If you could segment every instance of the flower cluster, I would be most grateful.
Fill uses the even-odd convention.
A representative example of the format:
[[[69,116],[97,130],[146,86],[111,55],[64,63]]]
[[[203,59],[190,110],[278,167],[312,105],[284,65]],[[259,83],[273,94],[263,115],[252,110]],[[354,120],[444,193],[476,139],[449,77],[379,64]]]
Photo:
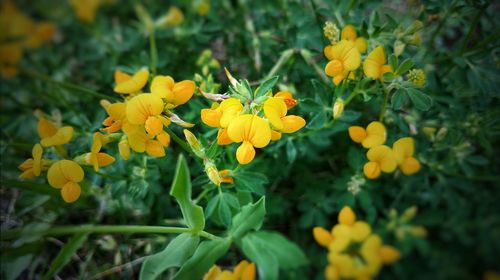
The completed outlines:
[[[40,114],[37,129],[41,140],[39,144],[35,144],[32,150],[32,158],[25,160],[18,168],[23,172],[20,176],[21,179],[30,179],[41,175],[42,171],[47,171],[47,179],[50,185],[55,188],[61,189],[61,195],[64,201],[71,203],[75,201],[79,198],[81,191],[79,183],[84,179],[84,172],[81,166],[74,160],[70,160],[66,159],[58,160],[47,159],[43,158],[43,148],[49,148],[53,147],[58,154],[64,158],[68,157],[63,145],[69,143],[73,137],[74,129],[70,126],[66,126],[60,127]]]
[[[2,1],[0,9],[0,74],[5,78],[10,78],[16,76],[18,72],[17,66],[23,55],[23,50],[38,48],[43,44],[51,40],[54,36],[57,30],[55,25],[49,22],[38,22],[19,11],[15,5],[10,0]]]
[[[380,236],[372,232],[370,225],[363,221],[357,221],[356,216],[350,207],[346,206],[341,211],[338,216],[338,224],[333,227],[331,231],[318,227],[313,228],[313,235],[318,244],[329,250],[328,259],[329,264],[325,270],[325,278],[329,280],[344,279],[371,279],[377,275],[384,264],[391,264],[400,259],[400,251],[391,246],[383,244],[382,240]]]
[[[262,93],[263,94],[257,97],[258,88],[252,95],[251,88],[244,86],[249,83],[237,81],[227,72],[229,78],[232,84],[232,96],[219,103],[216,102],[212,104],[211,108],[201,110],[201,120],[207,125],[211,127],[218,128],[217,143],[220,145],[227,145],[233,143],[241,143],[236,152],[236,157],[239,163],[243,165],[251,162],[255,156],[255,148],[264,148],[272,141],[278,140],[282,137],[282,133],[293,133],[305,126],[305,120],[301,117],[293,115],[288,115],[288,110],[293,108],[297,102],[293,97],[291,92],[281,91],[273,95],[271,91]]]
[[[233,271],[225,270],[221,270],[220,266],[214,265],[205,275],[203,280],[254,280],[256,275],[256,267],[254,263],[250,263],[246,260],[242,260],[234,269]]]
[[[356,30],[352,25],[347,25],[342,29],[340,41],[332,40],[330,32],[325,32],[325,36],[332,42],[337,42],[324,48],[324,55],[329,61],[325,67],[325,73],[332,78],[335,85],[339,85],[345,78],[354,79],[356,70],[361,66],[361,54],[367,52],[368,44],[364,37],[358,37]],[[373,79],[381,79],[383,75],[388,72],[392,72],[392,68],[386,64],[386,60],[383,46],[376,46],[363,62],[363,70],[365,75]]]
[[[159,75],[153,78],[150,88],[150,93],[143,93],[143,88],[148,83],[149,71],[143,68],[131,75],[119,70],[115,71],[115,84],[114,91],[124,96],[124,101],[113,103],[106,101],[101,102],[109,116],[103,122],[104,127],[102,131],[113,135],[115,139],[120,139],[119,150],[121,157],[125,160],[130,159],[130,149],[138,153],[145,153],[154,157],[165,157],[165,149],[170,143],[170,136],[164,129],[173,122],[184,127],[194,126],[180,119],[172,110],[190,100],[195,90],[194,81],[188,80],[177,82],[170,76]],[[102,145],[96,144],[96,152],[110,141],[101,141]]]
[[[370,179],[377,179],[381,174],[381,172],[388,173],[393,173],[398,167],[404,175],[411,175],[417,173],[421,167],[420,162],[413,156],[415,148],[413,138],[409,137],[405,137],[395,141],[392,148],[384,144],[387,138],[385,126],[381,122],[373,121],[365,128],[358,126],[351,126],[348,130],[350,138],[355,142],[360,144],[365,148],[369,149],[367,153],[368,162],[364,166],[363,170],[366,177]]]

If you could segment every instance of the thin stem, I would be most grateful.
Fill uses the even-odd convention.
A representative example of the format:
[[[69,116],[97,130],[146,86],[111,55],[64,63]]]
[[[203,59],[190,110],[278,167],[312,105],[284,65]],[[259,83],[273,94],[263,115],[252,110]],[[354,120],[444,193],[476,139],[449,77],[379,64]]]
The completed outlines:
[[[384,100],[384,102],[380,113],[379,120],[380,122],[384,122],[383,121],[385,114],[386,108],[388,104],[389,94],[388,90],[386,89],[383,83],[381,83],[382,87],[383,90],[385,95]]]
[[[294,49],[289,49],[284,51],[283,51],[280,57],[273,67],[267,75],[263,80],[263,81],[268,79],[276,74],[276,73],[290,58],[294,53]]]
[[[152,77],[156,76],[157,60],[157,49],[156,45],[155,32],[154,28],[150,30],[149,35],[150,45],[151,63]]]
[[[169,134],[171,138],[187,152],[191,154],[193,154],[193,152],[189,145],[183,140],[174,133],[169,127],[165,127],[165,131]]]
[[[194,204],[198,204],[198,202],[210,191],[207,187],[207,189],[204,189],[193,201]]]
[[[210,239],[217,239],[221,238],[204,231],[198,233],[194,233],[192,229],[189,228],[177,227],[149,226],[131,225],[79,225],[77,226],[66,226],[54,227],[47,230],[39,231],[30,231],[29,235],[49,235],[51,236],[68,235],[83,233],[91,234],[94,233],[108,234],[112,233],[131,234],[149,233],[150,234],[160,234],[173,233],[175,234],[188,233],[198,234],[203,237]],[[6,240],[13,239],[20,236],[23,232],[23,229],[14,229],[3,232],[1,236],[1,240]]]
[[[67,89],[72,90],[78,91],[98,98],[105,99],[118,100],[118,98],[113,96],[109,96],[92,90],[85,87],[84,87],[67,82],[54,80],[53,78],[47,75],[37,72],[30,70],[24,70],[23,73],[33,78],[34,78],[50,83],[55,84]]]

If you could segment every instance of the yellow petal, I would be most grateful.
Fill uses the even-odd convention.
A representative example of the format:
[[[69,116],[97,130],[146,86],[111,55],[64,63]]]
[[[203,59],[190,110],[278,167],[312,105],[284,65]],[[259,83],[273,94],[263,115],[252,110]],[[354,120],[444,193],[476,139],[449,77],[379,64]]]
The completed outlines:
[[[217,265],[213,265],[208,272],[204,275],[203,280],[217,280],[219,275],[221,274],[221,269]]]
[[[47,138],[53,136],[57,133],[57,129],[52,122],[51,122],[44,118],[40,118],[37,126],[38,133],[41,139]]]
[[[378,162],[380,162],[386,155],[390,154],[393,156],[392,148],[391,150],[388,146],[382,145],[380,145],[369,149],[367,153],[367,157],[369,161]]]
[[[80,197],[81,191],[80,185],[72,181],[68,181],[62,188],[61,191],[61,195],[63,199],[66,203],[72,203],[74,202]]]
[[[337,59],[333,59],[335,60],[332,60],[326,65],[324,70],[327,75],[331,77],[334,77],[342,73],[344,69],[341,61]]]
[[[325,269],[325,276],[326,280],[339,280],[340,278],[339,272],[337,268],[336,267],[332,265],[328,265]]]
[[[154,95],[150,94],[141,94],[134,97],[128,101],[126,109],[126,114],[128,121],[132,124],[144,124],[150,116],[157,116],[161,114],[163,110],[164,106],[162,99]]]
[[[148,155],[155,157],[161,157],[165,156],[165,151],[163,145],[158,141],[154,140],[150,140],[146,142],[146,151]]]
[[[322,246],[327,248],[334,239],[331,233],[325,229],[321,227],[314,227],[313,230],[313,236],[317,243]]]
[[[238,143],[243,141],[247,141],[257,148],[261,148],[267,146],[271,139],[271,130],[267,122],[263,119],[257,116],[249,114],[239,116],[230,123],[228,129],[228,135],[231,140]]]
[[[380,248],[380,255],[383,263],[386,264],[391,264],[397,261],[401,258],[401,254],[400,254],[399,250],[398,250],[392,246],[385,245]]]
[[[208,109],[202,109],[201,112],[201,118],[202,122],[211,127],[220,127],[220,120],[222,115],[222,111],[219,109],[220,110]]]
[[[281,133],[274,130],[272,130],[271,133],[271,139],[272,141],[276,141],[280,139],[281,139],[282,135]]]
[[[162,121],[158,118],[154,116],[149,116],[151,117],[148,117],[145,123],[145,128],[147,133],[151,136],[155,136],[159,134],[163,131],[163,125]]]
[[[371,229],[370,225],[365,222],[361,221],[359,221],[353,224],[351,231],[351,237],[354,241],[358,241],[358,242],[362,241],[368,237],[371,233]]]
[[[343,207],[338,216],[339,223],[345,225],[353,225],[356,220],[356,216],[352,209],[348,206],[344,206],[346,207]]]
[[[62,188],[66,183],[70,181],[78,183],[83,180],[84,174],[83,169],[76,162],[68,160],[60,160],[53,164],[49,169],[47,174],[47,178],[50,185],[55,188]]]
[[[362,37],[355,39],[355,45],[359,52],[361,53],[365,53],[367,49],[367,44],[368,46],[366,39]]]
[[[357,69],[360,65],[361,61],[361,57],[360,53],[356,47],[355,44],[349,41],[342,41],[340,42],[345,42],[345,46],[342,50],[341,56],[340,60],[342,61],[344,70],[353,71]]]
[[[42,158],[43,150],[40,144],[35,144],[32,150],[33,162],[33,173],[35,176],[39,176],[41,172],[41,162]]]
[[[357,36],[356,29],[351,25],[347,25],[342,29],[341,34],[341,39],[343,40],[347,40],[352,41],[356,40]]]
[[[229,137],[227,133],[227,129],[226,128],[222,128],[218,130],[217,141],[218,145],[227,145],[233,143],[233,142]]]
[[[394,172],[397,167],[397,162],[393,152],[392,153],[392,149],[389,153],[385,154],[385,155],[380,161],[380,167],[381,171],[386,173],[390,173]]]
[[[281,120],[282,117],[286,116],[287,111],[287,107],[283,99],[271,97],[265,101],[263,106],[264,112],[266,117],[277,130],[282,130],[283,128],[283,123]]]
[[[193,95],[196,88],[196,86],[194,82],[190,80],[185,80],[174,84],[174,88],[173,86],[174,100],[168,102],[177,106],[180,105],[185,104],[186,102],[190,100]]]
[[[378,162],[376,162],[370,161],[365,164],[363,168],[363,171],[365,175],[368,179],[375,179],[379,177],[381,173],[380,167]]]
[[[283,124],[283,129],[280,131],[283,133],[293,133],[299,130],[305,126],[306,122],[302,117],[297,116],[293,115],[289,115],[282,118],[281,120]]]
[[[66,126],[59,129],[58,130],[55,135],[52,136],[47,138],[42,139],[40,143],[43,147],[47,147],[63,145],[67,143],[72,139],[73,135],[73,127],[69,126]]]
[[[385,53],[383,47],[384,46],[378,46],[368,55],[363,64],[363,68],[365,75],[374,79],[379,79],[382,75],[381,68],[386,62],[385,57]]]
[[[361,254],[365,260],[372,260],[376,258],[379,258],[380,250],[380,249],[382,245],[382,241],[380,237],[378,235],[372,234],[364,241],[361,247]]]
[[[170,135],[163,131],[161,133],[157,135],[157,139],[164,147],[169,146],[170,142]]]
[[[114,78],[115,84],[119,84],[129,80],[133,77],[132,76],[120,70],[115,70],[114,74]]]
[[[148,80],[149,75],[149,71],[146,69],[142,69],[137,72],[129,79],[127,80],[117,84],[114,89],[115,92],[123,94],[127,94],[134,93],[139,91],[144,87]]]
[[[411,175],[416,173],[421,169],[421,165],[419,161],[413,157],[408,157],[404,159],[400,166],[400,168],[403,174],[407,175]]]
[[[140,130],[138,130],[130,134],[128,134],[128,143],[132,149],[133,150],[140,153],[144,152],[146,149],[146,143],[149,139],[145,132]]]
[[[111,118],[116,121],[124,119],[126,116],[126,104],[121,102],[117,103],[110,104],[107,108],[106,106],[106,111]]]
[[[374,121],[369,124],[366,129],[367,136],[362,142],[363,147],[368,148],[370,148],[384,144],[384,143],[386,139],[386,131],[385,126],[381,123],[377,121]]]
[[[274,95],[274,97],[281,98],[283,99],[287,107],[287,109],[290,109],[297,105],[297,100],[293,98],[293,94],[291,92],[287,91],[280,91]]]
[[[130,158],[130,147],[127,139],[124,139],[120,141],[118,146],[119,150],[119,153],[122,159],[127,160],[131,159]]]
[[[413,138],[409,137],[404,137],[394,142],[393,146],[393,150],[399,165],[400,164],[402,163],[404,158],[408,157],[413,156],[414,152],[414,142]]]
[[[234,269],[234,273],[233,271],[234,276],[238,279],[240,278],[243,272],[247,267],[249,264],[249,262],[245,260],[243,260],[239,262]]]
[[[333,60],[334,58],[332,52],[332,48],[333,46],[331,45],[329,45],[325,47],[323,52],[324,52],[325,57],[329,60]]]
[[[222,115],[220,121],[220,127],[225,128],[229,126],[229,123],[233,121],[243,110],[243,106],[239,100],[235,98],[229,98],[223,101],[222,101],[219,107],[222,112]]]
[[[253,146],[250,142],[246,141],[242,141],[244,142],[238,147],[236,154],[237,159],[240,164],[243,165],[250,163],[254,158],[255,156],[255,150]]]
[[[240,279],[243,280],[254,280],[256,276],[256,268],[255,263],[249,263],[249,264],[244,271],[243,271]]]
[[[161,98],[163,98],[167,100],[167,102],[171,102],[174,98],[173,89],[175,82],[173,78],[169,76],[155,76],[152,81],[150,89],[152,94]]]
[[[366,130],[362,127],[358,126],[350,126],[348,130],[349,135],[352,140],[353,141],[357,143],[361,143],[367,136]]]
[[[334,236],[335,239],[334,240],[328,247],[331,252],[338,253],[343,251],[348,248],[351,242],[351,239],[347,236],[338,236],[340,237]]]
[[[107,166],[111,164],[115,161],[115,158],[113,157],[108,154],[104,153],[98,153],[97,155],[97,159],[98,165],[99,167],[103,167]]]

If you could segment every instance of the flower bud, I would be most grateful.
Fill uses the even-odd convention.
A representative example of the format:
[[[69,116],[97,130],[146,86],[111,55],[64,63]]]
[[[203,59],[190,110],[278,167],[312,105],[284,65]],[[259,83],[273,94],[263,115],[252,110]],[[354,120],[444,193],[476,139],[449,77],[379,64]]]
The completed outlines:
[[[216,166],[210,161],[206,161],[205,164],[205,171],[207,175],[211,182],[218,186],[220,186],[222,179],[220,175]]]
[[[195,155],[201,158],[203,158],[205,157],[204,148],[202,145],[193,133],[186,129],[183,130],[184,134],[187,141]]]
[[[127,160],[131,159],[130,158],[130,146],[127,138],[122,138],[119,143],[118,145],[119,151],[119,153],[122,159]]]
[[[403,221],[408,221],[414,218],[417,212],[417,208],[416,206],[412,206],[412,207],[407,208],[403,213],[401,217]]]
[[[332,113],[333,111],[333,119],[336,120],[342,115],[344,108],[344,102],[342,98],[338,98],[335,102],[333,106]]]

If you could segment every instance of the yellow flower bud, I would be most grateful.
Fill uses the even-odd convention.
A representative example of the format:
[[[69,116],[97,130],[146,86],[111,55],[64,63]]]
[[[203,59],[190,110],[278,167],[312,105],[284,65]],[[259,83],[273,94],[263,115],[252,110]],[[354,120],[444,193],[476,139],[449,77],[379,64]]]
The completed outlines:
[[[335,102],[333,106],[332,112],[333,114],[333,119],[335,120],[339,118],[342,114],[344,109],[344,102],[342,98],[338,98]]]
[[[218,186],[220,186],[222,179],[217,168],[211,161],[207,161],[205,164],[205,171],[207,175],[211,182]]]
[[[425,227],[421,226],[412,226],[409,231],[410,234],[415,237],[423,238],[427,236],[427,231]]]
[[[338,220],[340,224],[347,225],[352,225],[354,224],[356,220],[356,216],[352,209],[348,206],[344,206],[346,207],[343,207],[338,216]]]
[[[397,261],[401,258],[401,256],[400,251],[393,247],[394,246],[383,245],[380,249],[380,255],[383,263],[386,264],[391,264]]]
[[[193,133],[186,129],[183,130],[186,139],[192,150],[198,157],[203,158],[205,157],[204,149],[202,145]]]

